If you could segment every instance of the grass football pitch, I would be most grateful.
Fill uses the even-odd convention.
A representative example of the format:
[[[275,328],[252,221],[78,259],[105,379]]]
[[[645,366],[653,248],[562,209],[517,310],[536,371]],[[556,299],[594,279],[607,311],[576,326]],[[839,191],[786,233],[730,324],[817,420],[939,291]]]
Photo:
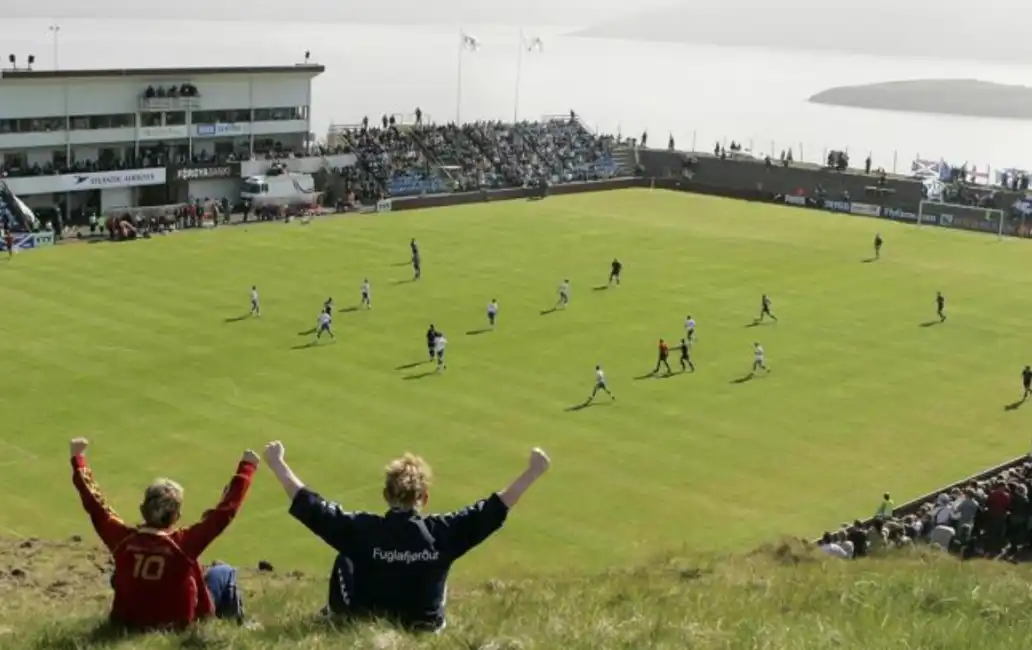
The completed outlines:
[[[455,508],[502,486],[523,467],[528,447],[542,445],[553,457],[553,470],[516,510],[503,533],[461,565],[459,576],[479,578],[627,564],[664,549],[735,551],[782,534],[812,534],[853,516],[870,514],[886,489],[900,501],[1028,449],[1027,411],[1003,407],[1018,398],[1032,303],[1032,249],[1028,242],[673,193],[637,190],[322,220],[309,226],[273,224],[184,233],[134,244],[65,246],[25,253],[0,264],[0,356],[4,425],[0,434],[0,524],[3,534],[50,538],[92,533],[70,483],[66,444],[72,436],[88,435],[96,478],[120,514],[134,521],[141,488],[157,475],[175,477],[186,486],[188,519],[214,503],[243,449],[282,438],[294,469],[313,487],[350,508],[379,510],[382,464],[408,449],[435,465],[434,509]],[[284,569],[328,570],[332,552],[288,517],[286,499],[271,475],[260,473],[240,516],[208,555],[241,565],[265,559]],[[688,313],[699,321],[695,373],[650,380],[657,339],[678,340]],[[442,376],[428,374],[423,334],[431,321],[449,337],[449,368]],[[336,343],[307,346],[319,307],[329,295],[337,302]],[[572,411],[591,391],[595,363],[603,364],[618,402]],[[764,344],[773,373],[745,383],[755,340]],[[771,294],[780,323],[751,327],[763,292]],[[424,255],[424,278],[410,283],[408,238],[417,237]],[[564,276],[573,281],[572,303],[566,311],[545,315]],[[501,305],[498,330],[476,335],[492,297]],[[626,264],[622,287],[602,291],[614,256]],[[374,309],[353,312],[364,275],[372,282]],[[947,295],[948,323],[932,325],[936,290]],[[252,283],[261,291],[263,315],[245,320]],[[865,264],[877,229],[886,239],[882,261]]]

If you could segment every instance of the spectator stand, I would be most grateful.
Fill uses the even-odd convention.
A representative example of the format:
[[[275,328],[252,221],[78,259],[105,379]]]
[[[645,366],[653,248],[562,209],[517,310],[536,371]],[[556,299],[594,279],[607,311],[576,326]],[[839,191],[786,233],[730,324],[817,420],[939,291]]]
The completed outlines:
[[[550,181],[554,183],[595,180],[601,180],[617,176],[618,170],[612,158],[612,138],[597,136],[584,127],[575,113],[561,116],[544,116],[540,122],[520,123],[517,127],[549,168],[552,174]]]
[[[462,129],[469,140],[477,145],[498,171],[500,176],[500,182],[512,187],[525,187],[549,175],[540,165],[536,155],[526,141],[514,126],[497,122],[477,122],[463,125]]]
[[[412,136],[409,129],[403,124],[398,124],[397,116],[383,115],[380,127],[371,126],[367,117],[361,125],[331,125],[330,130],[331,138],[344,140],[356,155],[359,165],[377,190],[378,198],[389,196],[408,196],[446,191],[446,185],[441,179]]]

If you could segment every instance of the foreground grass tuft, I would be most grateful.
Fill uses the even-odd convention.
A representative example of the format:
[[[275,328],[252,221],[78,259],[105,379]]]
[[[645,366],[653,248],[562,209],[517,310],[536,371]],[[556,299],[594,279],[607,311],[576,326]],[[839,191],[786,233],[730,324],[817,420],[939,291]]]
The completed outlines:
[[[1032,633],[1032,594],[1029,567],[987,562],[966,562],[920,549],[881,558],[857,561],[835,561],[793,542],[769,545],[745,556],[691,558],[673,554],[633,567],[586,575],[573,573],[522,581],[489,581],[455,591],[449,613],[449,627],[441,637],[411,637],[379,623],[342,627],[314,616],[324,597],[325,576],[244,572],[251,614],[263,627],[252,631],[226,623],[211,623],[185,633],[128,638],[109,632],[103,623],[109,596],[106,585],[108,570],[103,552],[84,543],[4,542],[0,597],[4,603],[0,647],[63,650],[98,648],[155,650],[164,648],[274,650],[282,648],[369,648],[393,650],[449,648],[487,650],[631,648],[777,648],[781,649],[862,648],[869,650],[896,648],[1022,648]]]

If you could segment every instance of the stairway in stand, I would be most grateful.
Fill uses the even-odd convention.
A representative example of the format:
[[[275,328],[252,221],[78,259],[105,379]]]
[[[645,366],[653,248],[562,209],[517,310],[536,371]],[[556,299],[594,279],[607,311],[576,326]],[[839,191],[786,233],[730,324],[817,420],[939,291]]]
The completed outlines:
[[[618,144],[613,146],[613,160],[616,164],[619,171],[619,176],[633,176],[638,165],[637,152],[635,148],[626,144]]]

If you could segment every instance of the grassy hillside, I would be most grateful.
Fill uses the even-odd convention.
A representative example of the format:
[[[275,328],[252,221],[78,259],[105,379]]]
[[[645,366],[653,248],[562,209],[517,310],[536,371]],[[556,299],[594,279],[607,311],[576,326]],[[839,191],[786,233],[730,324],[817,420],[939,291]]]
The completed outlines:
[[[336,628],[311,616],[323,600],[325,584],[320,575],[248,574],[245,583],[254,617],[265,624],[262,630],[245,630],[228,623],[212,623],[190,633],[126,639],[108,634],[100,624],[108,597],[103,576],[90,562],[96,552],[79,543],[0,551],[8,562],[25,568],[25,578],[0,577],[0,596],[4,603],[0,647],[57,650],[101,648],[136,650],[223,648],[270,650],[293,648],[326,648],[527,650],[531,648],[600,649],[664,649],[895,650],[902,648],[1009,650],[1023,647],[1032,632],[1029,567],[987,562],[962,563],[950,557],[919,551],[860,561],[835,561],[787,543],[744,556],[703,558],[675,555],[655,558],[634,568],[587,573],[565,572],[529,580],[481,582],[456,591],[450,604],[450,626],[441,637],[409,637],[379,626]]]

